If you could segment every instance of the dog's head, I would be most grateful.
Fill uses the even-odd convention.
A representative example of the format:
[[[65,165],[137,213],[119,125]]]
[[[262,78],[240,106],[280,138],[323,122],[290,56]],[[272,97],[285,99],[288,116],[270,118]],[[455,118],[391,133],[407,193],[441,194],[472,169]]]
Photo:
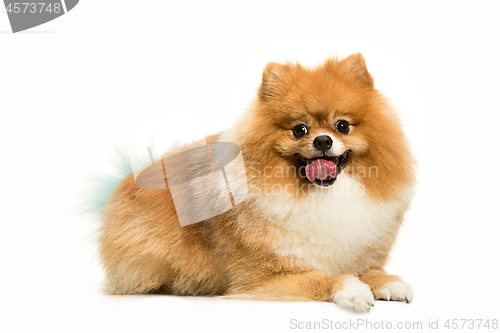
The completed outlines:
[[[264,70],[256,106],[246,124],[253,131],[247,138],[246,146],[252,146],[250,158],[259,160],[259,164],[254,164],[251,170],[258,170],[260,179],[271,185],[278,184],[282,186],[312,184],[322,187],[332,186],[342,172],[351,173],[358,178],[356,168],[378,168],[376,176],[388,178],[393,183],[400,178],[396,173],[402,173],[404,166],[411,164],[411,155],[406,162],[404,155],[409,155],[400,124],[386,101],[374,87],[374,82],[366,67],[362,54],[354,54],[343,60],[329,59],[323,65],[311,70],[296,64],[285,64],[269,63]],[[359,179],[366,185],[367,179]]]

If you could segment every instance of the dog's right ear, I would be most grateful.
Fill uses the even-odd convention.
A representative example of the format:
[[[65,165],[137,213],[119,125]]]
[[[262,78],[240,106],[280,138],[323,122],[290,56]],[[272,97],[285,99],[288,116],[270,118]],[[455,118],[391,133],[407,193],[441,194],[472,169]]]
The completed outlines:
[[[290,75],[292,71],[292,66],[289,64],[280,64],[273,62],[269,62],[266,66],[263,72],[262,77],[262,81],[261,85],[259,89],[259,96],[261,101],[266,102],[271,100],[280,95],[283,91],[286,85],[290,80]]]
[[[355,83],[359,86],[371,88],[375,87],[373,79],[367,69],[364,58],[361,53],[356,53],[340,61],[327,60],[325,66],[338,75],[344,75],[352,78]]]

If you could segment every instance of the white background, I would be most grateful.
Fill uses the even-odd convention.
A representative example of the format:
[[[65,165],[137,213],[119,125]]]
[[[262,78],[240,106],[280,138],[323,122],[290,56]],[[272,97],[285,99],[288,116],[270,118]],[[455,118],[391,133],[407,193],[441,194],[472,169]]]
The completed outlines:
[[[421,321],[426,328],[430,319],[442,327],[446,319],[500,319],[498,276],[499,237],[498,232],[498,134],[500,73],[498,2],[355,1],[263,2],[98,1],[82,0],[71,12],[58,19],[23,33],[11,34],[6,12],[0,9],[0,130],[2,214],[0,231],[2,331],[103,332],[155,332],[200,331],[290,331],[292,318],[301,322],[331,320],[338,322],[361,319],[373,322]],[[266,62],[294,60],[312,66],[333,55],[344,56],[354,52],[362,52],[377,85],[397,107],[419,162],[419,186],[387,270],[402,277],[414,286],[415,296],[413,304],[377,302],[370,314],[355,314],[326,303],[272,303],[164,296],[104,296],[99,289],[101,275],[97,268],[92,234],[97,222],[75,218],[83,178],[117,142],[155,131],[172,138],[194,139],[230,126],[255,95]]]

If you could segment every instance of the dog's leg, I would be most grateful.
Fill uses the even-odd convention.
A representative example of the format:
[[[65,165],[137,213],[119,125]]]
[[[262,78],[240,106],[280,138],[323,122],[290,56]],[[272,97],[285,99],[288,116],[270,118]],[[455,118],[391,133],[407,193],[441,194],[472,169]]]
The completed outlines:
[[[345,308],[361,311],[367,311],[374,305],[374,298],[370,290],[369,286],[362,282],[356,277],[350,274],[337,276],[334,276],[315,271],[301,273],[289,274],[272,278],[264,284],[242,293],[235,293],[224,296],[228,298],[235,298],[261,300],[288,301],[322,301],[335,303]]]
[[[392,300],[397,301],[403,301],[407,303],[411,302],[413,298],[413,291],[411,286],[401,280],[398,276],[392,275],[387,275],[385,271],[381,269],[372,269],[360,276],[359,279],[363,282],[369,285],[374,295],[375,299],[388,301]]]

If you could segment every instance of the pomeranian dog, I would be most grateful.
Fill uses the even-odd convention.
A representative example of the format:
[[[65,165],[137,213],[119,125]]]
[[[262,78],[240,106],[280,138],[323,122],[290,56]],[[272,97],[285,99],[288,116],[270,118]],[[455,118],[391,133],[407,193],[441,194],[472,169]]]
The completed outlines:
[[[231,129],[179,150],[220,142],[230,142],[239,146],[244,163],[230,172],[238,178],[230,186],[248,189],[245,198],[231,209],[198,223],[181,227],[167,177],[164,190],[141,188],[131,173],[114,191],[105,206],[104,222],[100,239],[100,255],[106,274],[106,291],[111,294],[163,293],[178,295],[221,295],[232,298],[267,300],[332,302],[349,309],[365,311],[373,307],[375,299],[412,302],[412,288],[396,276],[387,274],[383,269],[413,194],[415,163],[397,115],[375,86],[361,53],[342,59],[328,59],[319,67],[312,69],[296,64],[269,63],[264,70],[257,98],[249,109]],[[191,188],[191,194],[203,196],[205,185]],[[216,185],[210,196],[226,190],[226,184]],[[180,168],[178,172],[195,176],[197,170]],[[196,156],[191,153],[191,165],[196,164]]]

